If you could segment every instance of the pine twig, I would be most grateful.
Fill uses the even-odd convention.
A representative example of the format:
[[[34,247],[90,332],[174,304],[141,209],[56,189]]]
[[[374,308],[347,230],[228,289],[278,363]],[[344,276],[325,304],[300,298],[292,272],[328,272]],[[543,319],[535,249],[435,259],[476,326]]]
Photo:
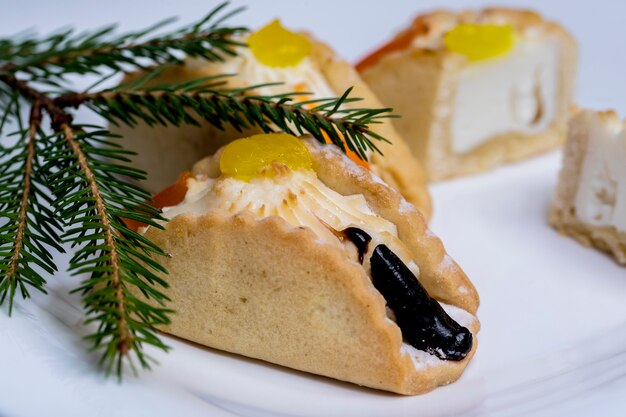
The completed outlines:
[[[125,357],[133,365],[131,352],[143,368],[149,368],[150,359],[143,350],[144,343],[165,350],[169,348],[158,338],[156,326],[168,324],[171,311],[164,307],[167,297],[159,288],[167,289],[167,282],[155,274],[168,272],[151,256],[159,258],[166,256],[158,247],[139,234],[127,228],[123,219],[134,219],[158,228],[162,227],[153,219],[162,219],[155,208],[146,203],[149,194],[118,179],[113,175],[118,174],[140,180],[145,176],[141,171],[114,162],[127,160],[128,152],[115,147],[114,143],[105,139],[107,132],[84,126],[61,125],[58,132],[59,142],[46,151],[48,161],[63,160],[63,165],[55,169],[51,162],[49,181],[53,190],[58,190],[54,205],[67,228],[62,239],[75,245],[75,253],[69,263],[72,275],[91,274],[74,292],[81,292],[87,315],[87,323],[95,322],[99,324],[97,330],[87,338],[92,344],[93,349],[102,351],[101,363],[109,373],[114,373],[121,379]],[[149,303],[138,298],[140,293],[157,304]]]
[[[16,281],[18,280],[17,274],[24,247],[24,236],[27,223],[27,214],[31,190],[33,163],[35,156],[35,139],[41,120],[41,115],[39,107],[32,107],[28,137],[27,151],[25,159],[22,198],[21,198],[17,223],[17,228],[13,245],[11,258],[4,276],[4,281],[2,287],[9,288],[13,295],[18,285]],[[9,314],[11,314],[13,304],[11,302],[13,297],[10,297],[9,310]],[[34,285],[35,288],[43,288],[37,285]],[[3,292],[2,299],[7,293]]]
[[[61,107],[55,104],[53,99],[47,95],[30,86],[27,82],[19,79],[14,75],[10,74],[0,74],[0,82],[2,82],[32,104],[33,108],[37,108],[41,118],[41,111],[45,110],[51,120],[51,124],[53,128],[57,128],[62,125],[71,123],[72,119],[71,115],[68,113]]]
[[[150,124],[191,124],[198,125],[197,118],[201,118],[219,128],[226,123],[239,130],[256,126],[268,133],[276,129],[298,135],[308,132],[323,144],[327,136],[345,152],[346,147],[366,160],[368,151],[380,152],[371,139],[386,140],[371,129],[371,125],[379,123],[381,119],[391,117],[387,108],[373,109],[345,108],[345,104],[361,100],[349,97],[352,89],[348,89],[342,97],[298,102],[292,102],[300,93],[285,94],[267,97],[250,94],[262,86],[253,86],[243,89],[216,88],[223,84],[223,77],[195,80],[163,87],[152,87],[126,88],[122,86],[115,89],[89,93],[74,93],[58,96],[54,103],[61,107],[75,107],[85,104],[112,123],[136,124],[138,119]]]
[[[222,61],[225,56],[236,56],[235,47],[242,45],[232,37],[247,31],[246,27],[224,27],[219,25],[226,19],[242,11],[243,7],[221,15],[229,2],[225,2],[218,6],[200,21],[165,34],[155,35],[176,19],[167,19],[152,26],[148,29],[119,36],[113,36],[117,26],[113,25],[91,32],[76,34],[72,29],[54,34],[42,40],[30,36],[17,43],[7,39],[0,39],[0,74],[14,74],[20,71],[30,75],[32,80],[49,82],[58,77],[62,78],[69,74],[100,74],[103,68],[117,72],[124,69],[145,68],[173,62],[180,63],[183,56],[198,57],[212,61]]]
[[[75,250],[68,269],[74,274],[90,274],[77,289],[82,295],[87,314],[86,323],[97,323],[98,327],[88,338],[94,349],[102,351],[101,364],[121,377],[124,361],[132,352],[143,368],[148,368],[150,359],[142,347],[147,344],[165,350],[169,349],[158,337],[156,326],[169,323],[169,311],[164,305],[169,298],[159,290],[168,286],[161,276],[168,274],[157,260],[166,255],[158,247],[136,232],[127,228],[124,219],[131,219],[161,229],[159,211],[145,202],[152,196],[127,180],[145,180],[145,173],[128,165],[131,153],[120,147],[109,133],[98,128],[74,125],[72,114],[54,101],[54,95],[35,87],[33,82],[66,90],[64,75],[71,73],[101,73],[104,68],[116,72],[123,68],[138,68],[166,63],[178,63],[185,55],[220,61],[224,55],[235,55],[234,47],[240,44],[230,37],[248,29],[240,27],[224,27],[221,22],[240,10],[224,13],[225,3],[196,23],[168,34],[154,35],[165,24],[158,24],[146,30],[117,37],[112,36],[113,26],[88,34],[76,35],[70,29],[41,40],[33,37],[17,42],[0,38],[0,132],[8,120],[21,122],[20,106],[28,102],[31,107],[31,129],[20,129],[20,137],[15,146],[0,148],[0,218],[7,221],[0,226],[0,305],[8,298],[10,310],[18,287],[24,299],[29,296],[28,285],[45,292],[45,278],[33,267],[38,266],[49,274],[57,270],[49,249],[62,250],[58,242],[71,243]],[[44,113],[53,133],[46,135],[39,129]],[[48,189],[55,198],[48,197]]]
[[[26,226],[26,220],[29,199],[31,192],[31,183],[32,179],[33,163],[35,156],[35,141],[41,120],[41,112],[39,107],[33,107],[31,112],[28,136],[27,152],[25,160],[24,177],[24,183],[18,218],[18,225],[13,249],[13,253],[5,279],[8,281],[15,279],[16,274],[23,247],[24,234]]]
[[[74,155],[86,182],[89,188],[89,193],[94,200],[95,211],[102,225],[102,229],[104,234],[104,244],[108,251],[109,263],[111,267],[110,275],[107,277],[114,289],[119,318],[118,329],[119,327],[119,334],[117,338],[117,349],[121,355],[125,355],[128,351],[131,342],[132,334],[128,329],[126,321],[126,311],[120,276],[120,262],[118,256],[117,249],[111,224],[109,220],[109,215],[104,205],[103,198],[86,157],[80,146],[77,142],[74,134],[74,130],[66,123],[59,127],[63,134],[64,139]]]
[[[9,159],[1,168],[0,179],[3,185],[0,191],[0,217],[8,220],[0,229],[0,300],[0,305],[8,298],[8,311],[10,316],[12,311],[14,298],[18,288],[23,298],[30,297],[29,287],[45,293],[45,278],[33,268],[37,266],[49,274],[57,270],[49,249],[63,250],[58,244],[59,238],[57,233],[60,229],[59,223],[55,220],[51,211],[45,205],[51,202],[41,189],[41,173],[36,170],[37,138],[40,134],[41,108],[35,105],[31,110],[29,127],[18,132],[22,136],[14,147],[3,149],[3,159]],[[14,115],[19,121],[19,114]]]

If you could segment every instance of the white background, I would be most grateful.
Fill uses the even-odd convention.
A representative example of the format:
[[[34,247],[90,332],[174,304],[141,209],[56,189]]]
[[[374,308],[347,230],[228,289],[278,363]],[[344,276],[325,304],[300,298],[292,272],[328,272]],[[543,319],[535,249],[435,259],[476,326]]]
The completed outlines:
[[[247,5],[248,11],[233,21],[257,27],[279,16],[287,27],[308,29],[320,38],[328,42],[345,58],[355,61],[408,23],[417,12],[440,7],[458,8],[502,4],[535,9],[568,27],[579,42],[580,54],[579,98],[582,105],[597,108],[614,108],[626,113],[626,77],[623,72],[626,65],[626,34],[624,30],[626,2],[619,0],[580,0],[504,1],[494,2],[461,0],[451,1],[389,0],[385,1],[359,0],[251,0],[232,3],[236,6]],[[202,16],[218,2],[210,0],[115,0],[100,1],[79,0],[3,0],[0,16],[0,34],[9,35],[26,28],[38,28],[42,33],[70,24],[81,29],[91,29],[114,22],[119,22],[122,29],[128,30],[142,28],[166,17],[180,16],[182,22],[189,22]]]
[[[167,356],[158,355],[163,365],[140,379],[130,379],[122,387],[104,379],[92,368],[93,358],[83,353],[81,315],[76,298],[65,295],[76,283],[61,274],[53,280],[51,296],[20,307],[12,320],[0,313],[0,416],[159,415],[304,415],[308,416],[391,415],[448,415],[462,411],[468,415],[519,415],[624,416],[626,412],[626,272],[606,257],[555,234],[546,224],[546,215],[561,158],[557,152],[482,175],[433,186],[435,215],[432,227],[478,287],[482,302],[479,313],[483,326],[478,354],[461,381],[424,397],[400,398],[355,388],[170,340],[175,352]],[[356,60],[408,23],[415,13],[443,5],[456,8],[485,5],[477,1],[317,1],[248,1],[248,10],[234,21],[255,27],[279,16],[287,27],[311,30],[349,60]],[[578,104],[599,109],[614,108],[626,116],[626,36],[624,32],[625,1],[555,1],[504,1],[500,3],[536,8],[570,28],[580,45]],[[3,1],[0,13],[0,33],[5,36],[30,27],[46,32],[68,24],[87,30],[116,21],[125,30],[141,28],[169,16],[178,15],[184,23],[201,17],[217,3],[210,1],[149,1],[145,0],[73,1]]]

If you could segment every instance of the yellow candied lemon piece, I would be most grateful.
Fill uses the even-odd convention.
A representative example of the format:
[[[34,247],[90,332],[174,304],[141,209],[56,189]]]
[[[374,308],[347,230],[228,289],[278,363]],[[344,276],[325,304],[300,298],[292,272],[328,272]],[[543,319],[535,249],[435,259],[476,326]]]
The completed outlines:
[[[312,157],[307,147],[297,137],[283,133],[274,133],[272,134],[260,134],[236,140],[225,146],[220,159],[220,169],[224,175],[244,181],[249,181],[254,178],[266,176],[275,176],[275,170],[265,168],[275,163],[281,164],[293,170],[312,170]]]
[[[513,47],[515,43],[515,29],[510,25],[478,24],[459,24],[445,35],[444,40],[445,46],[449,51],[466,55],[470,61],[478,61],[496,57],[504,54],[510,51]]]
[[[312,48],[311,43],[307,37],[290,31],[284,28],[281,24],[279,20],[275,20],[249,36],[248,41],[249,48],[256,59],[264,65],[271,67],[289,67],[298,65],[304,58],[310,55]]]

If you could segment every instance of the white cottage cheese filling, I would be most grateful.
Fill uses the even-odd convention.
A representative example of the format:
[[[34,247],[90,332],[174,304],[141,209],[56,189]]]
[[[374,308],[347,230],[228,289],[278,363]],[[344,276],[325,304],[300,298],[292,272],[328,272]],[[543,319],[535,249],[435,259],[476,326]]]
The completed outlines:
[[[589,113],[587,120],[588,137],[585,155],[582,164],[578,189],[575,199],[575,208],[577,216],[583,222],[591,225],[604,227],[611,226],[622,232],[626,232],[626,129],[624,124],[616,118],[607,118],[602,121],[596,113]]]
[[[225,176],[214,178],[197,179],[191,178],[187,180],[188,191],[184,200],[177,206],[163,208],[163,215],[170,219],[180,214],[191,213],[201,214],[217,209],[236,214],[246,210],[262,217],[279,216],[295,227],[308,227],[325,243],[345,247],[354,252],[353,243],[347,242],[343,243],[331,229],[338,231],[351,227],[356,227],[365,231],[373,238],[369,246],[373,250],[378,244],[383,243],[396,253],[415,274],[419,274],[419,270],[408,251],[399,240],[395,224],[375,214],[368,205],[363,195],[359,194],[346,196],[340,194],[331,189],[318,179],[314,171],[291,171],[285,167],[286,171],[270,178],[266,177],[255,178],[248,182]],[[368,271],[371,249],[366,255],[363,265]]]
[[[532,134],[545,129],[553,121],[557,111],[558,85],[558,46],[556,40],[538,38],[528,35],[519,39],[513,50],[503,56],[483,61],[471,62],[463,70],[459,78],[454,106],[451,137],[452,150],[456,153],[465,153],[483,144],[495,135],[513,132]]]
[[[237,56],[229,58],[223,62],[218,64],[220,73],[231,74],[237,74],[238,84],[248,86],[272,83],[281,83],[281,85],[274,85],[266,86],[256,89],[255,92],[261,95],[272,95],[296,91],[312,93],[306,97],[306,100],[312,99],[336,97],[338,93],[333,90],[316,64],[310,56],[303,58],[298,65],[290,67],[272,67],[264,65],[258,62],[249,48],[241,47],[237,49]],[[207,65],[200,60],[191,61],[190,65]],[[247,41],[244,37],[241,42]]]

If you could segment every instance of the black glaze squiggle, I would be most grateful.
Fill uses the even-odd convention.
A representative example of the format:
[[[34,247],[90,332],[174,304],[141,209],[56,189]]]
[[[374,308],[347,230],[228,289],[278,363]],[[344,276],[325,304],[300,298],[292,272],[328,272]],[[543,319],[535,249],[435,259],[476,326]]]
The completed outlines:
[[[443,309],[437,301],[430,297],[428,293],[415,276],[396,254],[391,251],[386,245],[380,244],[375,248],[370,260],[373,284],[386,300],[388,306],[395,314],[397,323],[401,330],[404,340],[419,350],[423,350],[441,359],[457,361],[464,359],[472,348],[473,338],[470,331],[453,320]]]
[[[372,239],[371,236],[364,231],[358,228],[354,227],[345,228],[341,233],[356,246],[358,254],[359,261],[362,265],[364,258],[364,256],[368,249],[368,246]]]

